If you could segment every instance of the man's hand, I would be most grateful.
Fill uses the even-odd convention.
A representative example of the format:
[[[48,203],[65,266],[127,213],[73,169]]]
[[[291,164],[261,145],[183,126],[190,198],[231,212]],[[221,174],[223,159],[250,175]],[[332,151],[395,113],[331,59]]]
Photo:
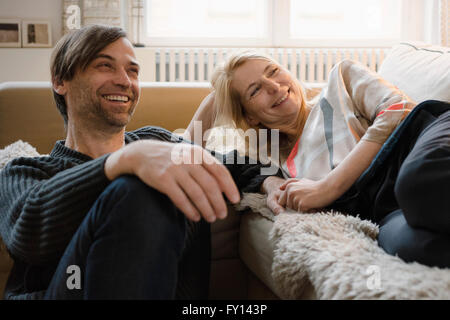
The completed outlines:
[[[172,143],[150,140],[143,140],[134,142],[111,154],[105,162],[105,173],[110,181],[123,174],[133,174],[140,178],[143,182],[168,196],[174,204],[178,208],[191,220],[198,221],[203,217],[209,222],[213,222],[217,218],[224,219],[227,215],[227,208],[222,191],[232,203],[240,202],[239,192],[228,170],[215,158],[201,147],[188,144]],[[181,153],[189,155],[192,161],[183,163],[176,156]],[[198,157],[200,164],[194,164],[194,156]]]
[[[320,209],[332,203],[337,197],[333,191],[324,180],[315,181],[304,178],[302,179],[289,179],[279,188],[282,192],[279,199],[279,205],[287,207],[297,211],[306,212],[311,212],[316,211],[313,209]]]
[[[270,176],[263,181],[262,188],[263,192],[267,193],[267,205],[272,211],[276,215],[284,211],[284,207],[279,204],[279,198],[283,192],[280,190],[280,186],[284,184],[287,180],[274,176]]]

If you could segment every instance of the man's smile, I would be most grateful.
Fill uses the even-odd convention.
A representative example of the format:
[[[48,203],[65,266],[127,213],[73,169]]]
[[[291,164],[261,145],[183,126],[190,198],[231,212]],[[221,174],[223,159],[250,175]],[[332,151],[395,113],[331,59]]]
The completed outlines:
[[[102,95],[103,98],[109,101],[116,102],[128,102],[130,99],[131,98],[126,95],[113,94],[110,94],[106,95]]]

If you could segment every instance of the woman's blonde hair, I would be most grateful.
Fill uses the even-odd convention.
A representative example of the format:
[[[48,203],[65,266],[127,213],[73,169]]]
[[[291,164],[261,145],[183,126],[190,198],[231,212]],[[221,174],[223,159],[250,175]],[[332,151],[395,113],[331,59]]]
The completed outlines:
[[[241,98],[238,92],[232,88],[231,84],[235,70],[249,60],[265,60],[283,67],[270,56],[254,51],[245,51],[232,54],[224,63],[216,68],[212,76],[211,83],[215,92],[214,104],[215,112],[214,126],[231,126],[244,131],[251,129],[259,130],[260,129],[268,129],[264,125],[260,124],[253,126],[246,121],[245,110],[241,103]],[[289,137],[285,134],[280,132],[280,140],[279,144],[280,150],[280,160],[286,157],[300,136],[306,119],[308,105],[304,88],[298,80],[292,77],[296,83],[300,92],[301,98],[301,106],[297,122],[298,134],[294,137]],[[270,151],[270,135],[268,138],[269,149]]]

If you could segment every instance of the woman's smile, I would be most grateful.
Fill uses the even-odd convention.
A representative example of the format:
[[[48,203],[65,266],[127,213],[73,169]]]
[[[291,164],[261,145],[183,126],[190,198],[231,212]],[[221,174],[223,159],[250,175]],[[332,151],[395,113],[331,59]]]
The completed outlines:
[[[286,93],[272,105],[272,108],[275,108],[280,106],[284,104],[288,99],[290,95],[290,89],[288,89]]]

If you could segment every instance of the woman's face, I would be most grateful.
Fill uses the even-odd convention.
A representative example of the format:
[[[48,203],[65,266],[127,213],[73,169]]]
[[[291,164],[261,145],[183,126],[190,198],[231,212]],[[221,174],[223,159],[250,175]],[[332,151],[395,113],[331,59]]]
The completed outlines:
[[[289,72],[279,65],[267,60],[259,59],[250,59],[236,69],[234,73],[231,87],[239,93],[241,103],[245,110],[245,115],[247,122],[251,125],[256,125],[260,123],[271,129],[280,129],[281,132],[287,132],[295,126],[301,106],[301,96],[299,88]]]

